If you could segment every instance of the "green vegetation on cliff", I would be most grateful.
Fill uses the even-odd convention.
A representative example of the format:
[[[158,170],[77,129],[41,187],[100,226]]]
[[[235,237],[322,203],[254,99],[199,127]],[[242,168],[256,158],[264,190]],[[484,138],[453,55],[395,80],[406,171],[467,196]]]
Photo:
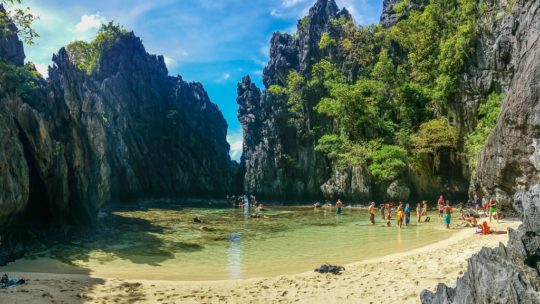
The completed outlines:
[[[0,0],[0,5],[3,6],[5,10],[0,10],[0,39],[4,39],[9,35],[16,34],[28,44],[33,44],[35,38],[39,37],[39,35],[32,27],[32,23],[39,17],[32,14],[29,7],[23,8],[14,7],[14,5],[23,3],[23,0]],[[8,13],[5,9],[8,8],[10,13]]]
[[[403,0],[395,9],[405,17],[394,26],[384,30],[381,26],[356,27],[351,19],[343,17],[333,20],[328,31],[322,34],[318,46],[324,58],[314,62],[307,73],[291,70],[283,87],[274,85],[270,89],[271,94],[282,96],[288,108],[289,120],[299,131],[313,131],[318,139],[317,150],[336,162],[341,167],[355,165],[366,166],[374,178],[381,183],[387,183],[400,178],[409,164],[423,154],[433,160],[434,171],[438,171],[441,151],[458,152],[464,144],[466,158],[472,167],[498,115],[499,95],[492,94],[478,111],[479,119],[477,130],[468,136],[463,144],[459,137],[457,129],[449,119],[459,84],[459,77],[469,57],[474,51],[475,27],[480,13],[475,0],[432,0],[421,10],[413,10],[409,0]],[[305,119],[307,115],[320,117],[319,121],[331,121],[314,127],[311,119]],[[303,18],[300,30],[310,22]]]
[[[7,92],[11,92],[26,102],[34,100],[39,89],[41,77],[42,77],[36,69],[33,63],[29,62],[23,66],[17,66],[6,62],[2,60],[0,63],[0,82],[5,88]]]
[[[71,59],[78,68],[84,71],[89,75],[97,69],[99,62],[101,53],[105,50],[113,45],[120,38],[128,34],[128,31],[121,26],[117,25],[112,22],[108,22],[110,23],[102,25],[95,38],[91,42],[79,41],[75,41],[67,45],[66,47]]]
[[[487,101],[479,106],[478,112],[479,120],[475,131],[468,135],[465,142],[465,153],[471,172],[474,172],[476,168],[478,158],[486,142],[491,131],[495,125],[501,109],[501,103],[505,96],[505,94],[499,93],[493,93],[488,96]]]

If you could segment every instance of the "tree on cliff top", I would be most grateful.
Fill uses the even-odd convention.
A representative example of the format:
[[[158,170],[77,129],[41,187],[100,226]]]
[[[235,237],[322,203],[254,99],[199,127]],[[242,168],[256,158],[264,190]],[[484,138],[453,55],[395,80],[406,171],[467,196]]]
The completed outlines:
[[[101,53],[106,49],[112,46],[119,38],[128,34],[128,31],[120,25],[116,24],[112,21],[107,24],[102,25],[95,38],[91,42],[79,41],[75,41],[67,45],[66,48],[72,61],[79,69],[85,71],[89,76],[98,66]]]
[[[31,27],[32,23],[39,17],[30,13],[30,8],[26,7],[25,9],[19,8],[13,8],[13,5],[22,4],[23,0],[0,0],[0,34],[3,39],[11,34],[15,34],[22,38],[26,44],[33,44],[35,38],[39,37],[39,34]]]

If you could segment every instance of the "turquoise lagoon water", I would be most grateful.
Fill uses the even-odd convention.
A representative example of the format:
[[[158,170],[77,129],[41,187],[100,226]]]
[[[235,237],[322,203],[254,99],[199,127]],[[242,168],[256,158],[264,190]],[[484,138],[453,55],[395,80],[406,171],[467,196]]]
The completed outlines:
[[[333,210],[296,207],[270,206],[268,211],[260,213],[264,218],[249,218],[239,209],[223,207],[198,208],[172,204],[147,204],[136,208],[126,209],[111,209],[102,217],[96,230],[69,243],[40,244],[27,257],[0,269],[0,271],[18,271],[74,273],[82,272],[104,277],[134,279],[179,280],[207,280],[240,279],[298,273],[311,270],[326,262],[340,265],[413,249],[447,238],[450,234],[433,214],[431,223],[413,224],[404,229],[398,229],[392,220],[392,227],[382,227],[383,221],[377,216],[377,226],[369,225],[366,209],[344,209],[344,214],[337,216]],[[203,223],[193,223],[193,217],[199,217]]]

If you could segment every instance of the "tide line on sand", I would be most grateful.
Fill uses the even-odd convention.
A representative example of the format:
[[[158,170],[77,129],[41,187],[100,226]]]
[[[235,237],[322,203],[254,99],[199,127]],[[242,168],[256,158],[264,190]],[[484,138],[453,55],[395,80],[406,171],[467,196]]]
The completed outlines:
[[[474,229],[463,229],[447,239],[413,250],[346,265],[346,270],[342,275],[322,274],[306,272],[302,274],[239,280],[183,282],[175,281],[127,280],[93,277],[88,275],[40,273],[13,273],[13,275],[25,278],[28,282],[24,285],[0,291],[0,299],[6,303],[49,303],[53,302],[66,303],[326,303],[419,303],[419,295],[422,290],[427,289],[435,290],[438,283],[454,284],[455,280],[465,272],[467,265],[467,259],[484,247],[496,247],[501,242],[506,244],[509,235],[505,234],[483,236],[474,234]],[[493,229],[504,232],[509,228],[517,228],[520,223],[516,221],[503,221],[499,224],[493,223]]]

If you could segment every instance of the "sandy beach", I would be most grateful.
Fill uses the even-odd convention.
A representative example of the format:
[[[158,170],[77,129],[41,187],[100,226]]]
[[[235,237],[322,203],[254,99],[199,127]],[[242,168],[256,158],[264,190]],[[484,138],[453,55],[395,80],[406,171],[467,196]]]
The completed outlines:
[[[507,244],[508,234],[495,234],[484,236],[474,234],[474,229],[462,229],[445,240],[413,250],[366,261],[345,265],[346,270],[342,275],[320,274],[313,272],[306,272],[301,274],[244,280],[183,282],[177,281],[161,281],[127,280],[95,277],[81,274],[21,273],[9,273],[27,280],[27,284],[7,289],[0,289],[0,303],[245,303],[419,303],[419,294],[424,289],[434,290],[438,283],[454,284],[455,280],[466,270],[468,258],[483,247],[496,247],[500,242]],[[518,228],[519,222],[502,220],[500,224],[493,223],[493,228],[498,231],[505,231],[509,228]]]

